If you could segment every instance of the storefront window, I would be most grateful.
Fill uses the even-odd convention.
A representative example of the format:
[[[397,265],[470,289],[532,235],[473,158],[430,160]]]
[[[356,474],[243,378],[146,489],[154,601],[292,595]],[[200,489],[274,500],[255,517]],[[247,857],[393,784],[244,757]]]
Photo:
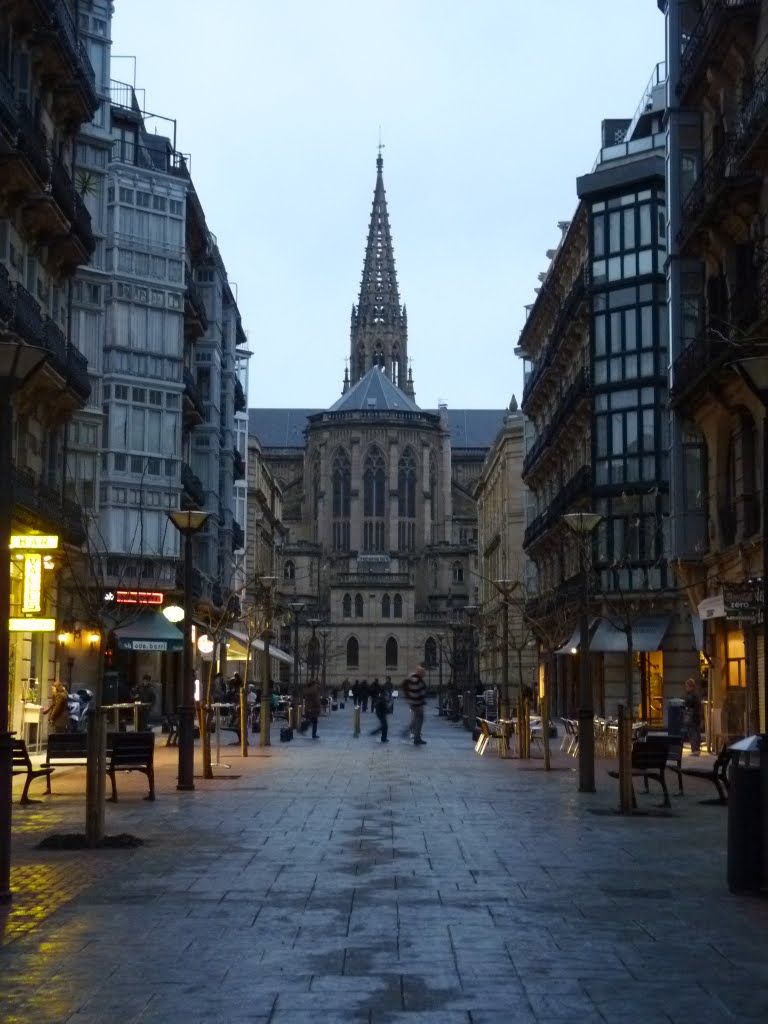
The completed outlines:
[[[740,630],[734,629],[728,632],[726,639],[726,684],[728,688],[746,688],[746,662],[744,633]]]

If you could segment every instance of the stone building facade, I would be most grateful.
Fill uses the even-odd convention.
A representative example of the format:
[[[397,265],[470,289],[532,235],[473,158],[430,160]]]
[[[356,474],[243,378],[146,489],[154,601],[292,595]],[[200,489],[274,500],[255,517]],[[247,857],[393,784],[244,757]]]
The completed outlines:
[[[439,667],[438,635],[452,622],[466,619],[466,609],[478,603],[476,486],[487,453],[503,422],[503,410],[423,410],[416,402],[408,349],[407,312],[400,300],[383,178],[383,160],[379,157],[360,295],[352,311],[348,368],[339,399],[327,409],[250,409],[250,428],[283,495],[283,521],[287,532],[280,556],[278,584],[283,604],[300,603],[300,654],[302,658],[313,623],[326,629],[326,679],[329,686],[358,678],[401,679],[417,662],[424,662],[435,686]]]

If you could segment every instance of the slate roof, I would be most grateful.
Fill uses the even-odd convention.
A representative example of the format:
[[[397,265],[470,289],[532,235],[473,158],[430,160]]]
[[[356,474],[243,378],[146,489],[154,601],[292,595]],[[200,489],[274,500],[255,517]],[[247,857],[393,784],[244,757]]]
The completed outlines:
[[[374,366],[369,369],[366,374],[330,407],[329,412],[370,411],[374,410],[406,412],[421,412],[416,402],[392,382],[381,368]]]
[[[257,437],[265,450],[286,449],[302,449],[305,443],[304,432],[309,416],[325,411],[320,409],[257,408],[249,410],[249,433]],[[451,434],[451,442],[454,450],[467,449],[489,449],[502,427],[507,410],[467,409],[447,409]],[[436,414],[438,410],[424,410]]]

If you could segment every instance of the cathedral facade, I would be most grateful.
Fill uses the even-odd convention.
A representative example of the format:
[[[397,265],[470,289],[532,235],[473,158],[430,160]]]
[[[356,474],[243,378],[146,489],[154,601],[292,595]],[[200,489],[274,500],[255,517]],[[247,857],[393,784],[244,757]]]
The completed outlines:
[[[425,662],[433,688],[448,681],[458,634],[478,600],[478,533],[474,492],[487,454],[502,427],[506,410],[424,410],[416,402],[408,350],[407,312],[400,300],[383,178],[383,160],[379,157],[360,293],[351,318],[349,362],[339,399],[325,409],[250,409],[249,429],[282,493],[284,537],[276,565],[264,570],[276,573],[287,636],[292,636],[298,619],[300,663],[311,676],[324,674],[328,688],[359,679],[400,680],[416,663]]]

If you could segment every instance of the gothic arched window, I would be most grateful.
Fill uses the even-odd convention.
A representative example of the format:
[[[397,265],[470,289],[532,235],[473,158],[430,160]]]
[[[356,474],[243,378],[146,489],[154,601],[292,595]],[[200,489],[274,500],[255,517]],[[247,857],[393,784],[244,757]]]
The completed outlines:
[[[348,618],[352,617],[352,600],[351,595],[347,593],[343,598],[342,609],[343,617]]]
[[[381,552],[385,550],[385,510],[386,506],[385,491],[386,474],[384,457],[380,449],[374,446],[368,452],[365,459],[363,474],[363,550],[367,552]]]
[[[374,350],[373,355],[372,365],[384,368],[385,364],[385,358],[383,349],[380,343],[377,343]]]
[[[394,618],[402,618],[403,612],[403,602],[401,594],[396,594],[394,598],[393,605],[393,610]]]
[[[385,647],[385,664],[387,668],[397,668],[398,664],[398,645],[397,640],[393,637],[389,637],[386,642]]]
[[[424,654],[424,665],[427,670],[437,668],[437,645],[435,639],[432,637],[428,637],[425,643]]]
[[[357,350],[357,371],[356,375],[358,380],[364,375],[366,370],[366,358],[365,347],[363,343],[359,343]]]
[[[292,560],[288,559],[284,563],[283,570],[284,580],[295,580],[295,564]]]
[[[400,371],[400,350],[396,342],[391,349],[391,368],[390,377],[393,383],[397,386],[401,386]]]
[[[384,618],[390,618],[391,610],[391,602],[389,594],[385,594],[382,598],[382,606],[381,604],[382,616]]]
[[[417,480],[416,465],[416,456],[410,447],[405,449],[399,461],[398,468],[398,551],[413,551],[415,547],[416,529],[416,484]]]
[[[364,609],[363,598],[361,594],[357,594],[354,599],[355,611],[355,618],[362,618],[364,613]]]
[[[347,668],[355,668],[359,666],[359,643],[356,637],[350,637],[347,642],[346,649],[346,662]]]
[[[349,456],[344,449],[338,449],[334,456],[332,467],[332,530],[333,550],[341,552],[348,551],[350,547],[351,468]]]
[[[453,577],[453,582],[458,584],[464,582],[464,569],[462,563],[458,561],[454,562],[452,567]]]

